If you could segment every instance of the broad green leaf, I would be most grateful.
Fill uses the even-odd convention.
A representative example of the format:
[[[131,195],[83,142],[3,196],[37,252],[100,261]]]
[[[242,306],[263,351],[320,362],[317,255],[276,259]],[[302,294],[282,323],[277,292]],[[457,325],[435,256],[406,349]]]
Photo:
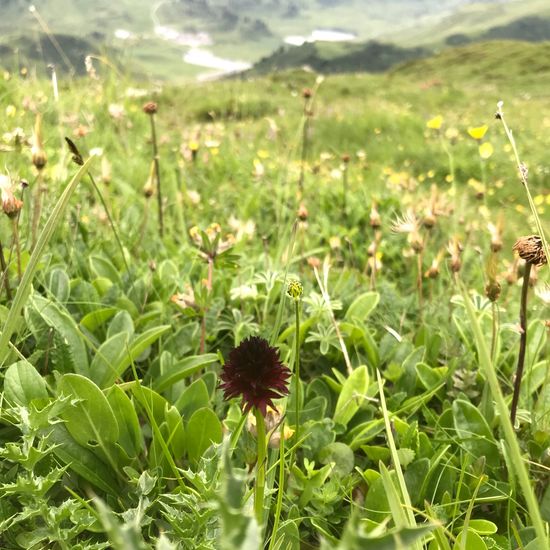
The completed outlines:
[[[105,364],[97,375],[94,373],[92,374],[98,385],[102,388],[111,386],[138,357],[152,344],[157,340],[171,328],[168,324],[152,328],[137,336],[128,346],[124,346],[114,363]],[[122,341],[122,337],[119,337],[119,341]]]
[[[61,416],[65,421],[66,428],[78,444],[87,447],[99,447],[105,452],[108,444],[116,442],[119,435],[118,424],[112,409],[102,391],[88,378],[75,374],[66,374],[61,379],[58,385],[58,392],[71,398],[73,406],[65,408]]]
[[[114,374],[116,379],[116,367],[124,355],[127,354],[127,348],[128,336],[126,332],[121,332],[107,339],[97,350],[90,366],[90,378],[101,387],[106,387],[102,381],[109,379]]]
[[[354,453],[346,444],[339,442],[334,442],[320,450],[318,457],[321,464],[332,464],[333,465],[331,473],[341,477],[348,475],[352,472],[355,464]]]
[[[216,362],[219,359],[217,354],[205,354],[201,355],[188,357],[183,360],[172,367],[168,373],[162,375],[153,381],[153,389],[158,392],[162,392],[180,380],[191,376],[206,366]]]
[[[445,367],[433,368],[423,362],[419,362],[416,366],[416,373],[418,378],[425,389],[430,390],[439,384],[446,375],[448,369]]]
[[[49,274],[47,282],[48,290],[56,299],[59,303],[65,303],[69,299],[70,293],[70,283],[69,278],[65,271],[59,268],[54,268]]]
[[[129,457],[136,457],[141,451],[143,447],[143,443],[139,420],[134,405],[125,392],[119,386],[115,385],[107,390],[106,396],[117,421],[119,432],[118,442],[126,452]]]
[[[545,490],[540,506],[541,511],[541,515],[544,521],[550,522],[550,485],[548,485]]]
[[[472,529],[460,531],[452,550],[487,550],[487,547],[484,542],[482,538]]]
[[[127,333],[129,339],[133,336],[135,331],[133,322],[132,317],[129,312],[125,309],[121,309],[114,317],[109,325],[107,333],[107,339],[121,332]],[[123,307],[128,304],[119,304]]]
[[[222,439],[222,426],[216,414],[210,408],[203,408],[196,411],[189,420],[186,431],[187,435],[187,452],[190,460],[197,462],[209,446],[213,443],[220,443]]]
[[[90,255],[89,260],[90,266],[92,271],[97,277],[102,278],[109,279],[112,283],[117,284],[121,282],[119,273],[117,268],[107,259],[101,256],[95,255]]]
[[[32,306],[39,314],[49,327],[55,330],[59,335],[61,339],[60,344],[64,347],[65,355],[68,359],[69,364],[57,365],[64,372],[74,372],[86,376],[88,375],[88,357],[84,339],[76,323],[66,310],[59,305],[37,294],[33,294],[29,301]]]
[[[387,533],[380,535],[377,530],[373,533],[365,533],[364,529],[358,528],[355,521],[352,518],[345,530],[344,535],[338,546],[334,550],[408,550],[415,547],[419,544],[421,539],[430,533],[437,526],[433,525],[424,525],[416,527],[406,527],[394,529]],[[329,550],[326,546],[321,550]]]
[[[452,406],[454,426],[463,447],[475,458],[485,456],[488,466],[497,467],[500,463],[500,458],[497,445],[491,430],[486,421],[476,407],[467,401],[458,399],[453,402]]]
[[[349,307],[345,315],[346,320],[355,320],[360,322],[364,322],[371,312],[375,309],[378,304],[381,296],[376,292],[369,291],[358,296]]]
[[[24,406],[29,406],[34,399],[48,398],[48,394],[45,381],[32,364],[25,361],[19,361],[8,368],[5,374],[4,385],[4,395],[8,403],[12,403]]]
[[[468,528],[474,531],[480,535],[491,535],[497,533],[498,529],[497,525],[491,521],[483,519],[470,519],[468,523]]]
[[[172,405],[162,396],[156,392],[145,386],[138,386],[136,382],[130,382],[125,387],[130,387],[135,399],[140,403],[145,410],[151,411],[154,421],[159,427],[164,423],[167,425],[170,439],[167,443],[176,457],[178,458],[185,452],[185,432],[181,415],[176,408]]]
[[[337,402],[334,417],[334,422],[346,426],[359,409],[360,405],[364,402],[368,387],[369,379],[367,366],[363,365],[356,368],[345,382],[343,386]]]
[[[97,454],[87,448],[80,445],[73,439],[64,424],[54,424],[48,436],[48,441],[54,445],[53,452],[62,462],[67,465],[79,475],[96,487],[107,493],[119,497],[118,485],[115,475],[110,467],[97,457]]]
[[[93,311],[87,314],[81,319],[80,324],[84,327],[93,332],[98,328],[103,325],[117,313],[119,309],[112,307],[105,307]]]
[[[176,402],[175,406],[181,414],[184,420],[189,420],[194,412],[199,409],[208,406],[210,399],[207,387],[202,379],[197,379],[190,386],[186,388]]]

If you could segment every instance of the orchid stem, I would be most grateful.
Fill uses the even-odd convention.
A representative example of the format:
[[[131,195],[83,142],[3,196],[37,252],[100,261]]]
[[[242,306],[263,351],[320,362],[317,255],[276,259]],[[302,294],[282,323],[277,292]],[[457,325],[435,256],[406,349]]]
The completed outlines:
[[[256,419],[257,437],[257,456],[254,507],[256,519],[259,526],[263,526],[264,497],[266,474],[267,445],[265,421],[261,412],[256,408],[254,408],[254,414]]]

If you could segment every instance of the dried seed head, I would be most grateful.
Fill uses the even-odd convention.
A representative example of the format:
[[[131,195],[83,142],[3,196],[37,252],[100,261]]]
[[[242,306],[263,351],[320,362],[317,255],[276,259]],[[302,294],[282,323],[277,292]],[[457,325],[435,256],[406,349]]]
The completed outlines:
[[[156,114],[158,110],[158,106],[156,102],[152,101],[148,102],[143,105],[143,112],[149,115],[153,115]]]
[[[349,154],[348,153],[344,153],[341,157],[342,162],[346,164],[348,164],[349,163],[351,158]]]
[[[0,188],[2,207],[3,212],[9,217],[12,218],[16,217],[23,205],[22,201],[16,198],[13,191],[13,187],[11,179],[5,175],[0,175]]]
[[[311,88],[304,88],[302,91],[302,95],[304,99],[309,99],[313,96],[313,92]]]
[[[516,256],[513,263],[509,265],[509,266],[505,273],[504,272],[504,277],[508,285],[512,285],[516,283],[518,278],[518,259]]]
[[[461,244],[458,238],[454,237],[455,238],[451,239],[448,245],[447,250],[451,258],[450,264],[451,266],[451,270],[455,273],[461,270],[462,265],[461,254],[463,249]]]
[[[44,150],[43,145],[42,135],[41,128],[41,114],[36,115],[33,140],[33,144],[31,149],[32,161],[33,165],[40,171],[44,168],[47,162],[47,156]]]
[[[306,207],[302,202],[299,206],[297,214],[299,220],[303,222],[308,220],[308,211]]]
[[[424,276],[425,278],[436,279],[439,275],[440,274],[439,263],[436,258],[434,259],[431,265],[425,273]]]
[[[496,302],[500,296],[501,290],[501,286],[499,282],[495,280],[490,280],[485,287],[485,292],[488,299],[492,302]]]
[[[414,251],[414,252],[418,254],[422,252],[424,248],[424,243],[422,238],[419,232],[415,231],[415,232],[410,233],[408,239],[409,243]]]
[[[152,161],[150,166],[150,170],[148,178],[143,188],[143,193],[146,199],[151,197],[154,193],[155,187],[154,182],[155,184],[155,173],[156,167],[154,161]]]
[[[521,258],[535,266],[539,267],[547,263],[547,259],[543,249],[542,240],[538,235],[522,236],[517,240],[512,249],[517,252],[520,258]]]
[[[427,229],[431,229],[435,226],[437,219],[433,211],[432,212],[431,210],[427,212],[422,221],[422,225]]]
[[[376,206],[376,202],[373,202],[371,208],[369,221],[370,225],[373,229],[377,229],[380,228],[381,224],[381,218]]]

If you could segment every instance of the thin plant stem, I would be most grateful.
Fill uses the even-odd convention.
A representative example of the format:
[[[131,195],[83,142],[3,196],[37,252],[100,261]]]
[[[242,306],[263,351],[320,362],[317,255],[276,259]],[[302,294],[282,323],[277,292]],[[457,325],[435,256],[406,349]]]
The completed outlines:
[[[18,278],[21,279],[22,275],[21,253],[20,249],[19,232],[18,226],[19,216],[17,216],[12,220],[13,228],[13,245],[16,251],[17,265]]]
[[[295,350],[294,373],[294,377],[296,393],[295,414],[295,430],[296,428],[295,436],[297,442],[299,440],[300,424],[301,387],[300,378],[300,306],[301,302],[300,299],[295,299]]]
[[[323,298],[327,307],[328,313],[336,334],[342,351],[347,369],[348,375],[352,374],[353,370],[345,342],[333,312],[330,296],[326,287],[326,283],[328,282],[328,264],[325,264],[324,269],[324,273],[325,285],[321,280],[319,273],[316,267],[314,267],[314,273]]]
[[[309,98],[305,98],[304,107],[302,127],[302,141],[300,165],[300,172],[298,185],[299,187],[300,194],[302,194],[304,189],[305,167],[307,154],[308,143],[309,123],[310,116],[309,111],[310,102]]]
[[[36,193],[34,199],[34,206],[32,218],[31,233],[31,250],[33,249],[36,243],[38,230],[40,223],[41,214],[43,198],[43,179],[42,170],[40,170],[36,182]]]
[[[496,352],[497,346],[496,348],[498,333],[498,307],[496,302],[492,302],[492,326],[491,349],[491,358],[494,364],[496,361]]]
[[[6,291],[6,296],[8,301],[11,301],[12,297],[11,289],[9,281],[9,274],[8,267],[5,260],[3,249],[1,241],[0,242],[0,266],[2,270],[2,278],[0,286],[0,291],[3,285]]]
[[[373,264],[371,269],[370,278],[370,290],[374,291],[376,288],[376,263],[377,259],[376,257],[377,251],[376,236],[373,242]],[[368,258],[367,260],[367,268],[368,266]]]
[[[267,449],[267,444],[265,422],[263,415],[257,408],[254,408],[254,414],[256,419],[257,437],[257,453],[256,476],[254,498],[254,506],[255,514],[258,525],[263,526],[264,496],[266,471]]]
[[[106,215],[110,224],[116,241],[120,251],[123,262],[128,273],[131,270],[126,259],[124,249],[112,217],[110,213],[107,205],[103,195],[92,174],[89,171],[88,175],[104,209]]]
[[[516,414],[518,405],[525,360],[527,337],[527,303],[531,266],[531,262],[526,262],[523,278],[520,308],[520,346],[516,371],[516,375],[514,385],[514,390],[511,408],[510,417],[512,425],[515,425]]]
[[[419,307],[422,308],[423,304],[423,284],[422,277],[423,273],[422,264],[422,254],[423,253],[419,252],[416,254],[417,258],[417,287]]]
[[[348,176],[348,171],[347,166],[345,166],[343,171],[342,178],[342,213],[344,220],[347,216],[347,198]]]
[[[208,311],[208,306],[206,305],[204,306],[201,322],[200,347],[200,352],[202,355],[205,351],[206,329],[206,315]],[[214,264],[214,260],[210,255],[208,258],[208,270],[207,281],[206,285],[208,296],[210,295],[212,288],[213,278]],[[237,345],[237,342],[234,344]]]
[[[161,188],[160,167],[155,123],[154,114],[150,114],[151,126],[151,131],[153,151],[153,158],[155,166],[155,175],[157,187],[158,214],[159,228],[159,234],[162,239],[164,232],[163,212]]]
[[[284,422],[280,429],[281,429],[281,433],[279,449],[279,472],[277,492],[277,497],[272,531],[270,540],[268,550],[272,550],[275,543],[282,509],[282,504],[284,492],[285,472],[285,462],[284,458],[285,452]]]

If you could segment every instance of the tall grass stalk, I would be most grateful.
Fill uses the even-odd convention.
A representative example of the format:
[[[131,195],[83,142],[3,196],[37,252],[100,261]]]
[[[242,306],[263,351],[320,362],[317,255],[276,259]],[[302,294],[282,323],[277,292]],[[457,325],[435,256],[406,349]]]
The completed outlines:
[[[324,283],[320,278],[319,273],[316,267],[314,267],[314,273],[323,298],[327,307],[328,313],[338,339],[344,358],[347,369],[348,375],[352,374],[353,370],[345,342],[333,312],[330,296],[327,289],[328,283],[329,264],[326,261],[323,266],[323,275]]]
[[[497,107],[496,118],[501,121],[508,140],[512,148],[515,159],[519,177],[527,196],[531,212],[534,219],[538,235],[540,236],[545,255],[548,260],[548,267],[550,270],[550,254],[548,244],[539,215],[530,190],[528,182],[528,172],[527,168],[520,158],[513,133],[508,126],[505,120],[502,108],[503,102],[499,100]]]
[[[470,298],[464,286],[458,282],[472,329],[478,354],[478,359],[480,366],[486,377],[499,415],[499,419],[511,459],[510,464],[513,469],[513,473],[517,478],[525,499],[531,520],[541,548],[548,548],[549,542],[537,500],[531,484],[528,471],[511,421],[504,397],[500,388],[497,375],[481,327]]]
[[[11,288],[9,280],[9,275],[8,266],[6,262],[1,241],[0,242],[0,267],[2,271],[2,277],[0,280],[0,292],[3,286],[6,291],[6,296],[8,301],[11,301],[12,297]]]
[[[130,270],[130,268],[126,258],[124,249],[113,219],[111,215],[104,197],[91,172],[89,172],[88,175],[91,182],[98,196],[107,217],[119,249],[125,267],[128,273]]]
[[[510,418],[513,426],[515,424],[516,414],[519,401],[520,391],[524,368],[527,340],[527,302],[531,269],[531,262],[526,262],[523,276],[520,307],[520,345],[516,370],[516,374],[514,384],[514,390],[510,414]]]
[[[0,336],[0,365],[1,367],[9,355],[9,348],[8,344],[17,326],[21,312],[29,295],[32,282],[40,261],[55,231],[63,218],[64,211],[73,193],[81,179],[89,170],[91,165],[96,158],[92,155],[84,164],[73,177],[61,195],[47,221],[39,237],[35,248],[32,253],[18,288]]]
[[[385,400],[384,389],[382,378],[378,369],[376,369],[377,380],[381,406],[386,432],[387,439],[390,450],[393,465],[396,473],[399,491],[401,494],[399,495],[400,505],[399,507],[402,511],[402,518],[403,526],[416,527],[416,522],[412,505],[401,466],[394,438],[390,421],[390,417]],[[422,550],[422,544],[417,542],[411,547],[415,550]],[[381,472],[385,471],[383,470],[381,462]]]

